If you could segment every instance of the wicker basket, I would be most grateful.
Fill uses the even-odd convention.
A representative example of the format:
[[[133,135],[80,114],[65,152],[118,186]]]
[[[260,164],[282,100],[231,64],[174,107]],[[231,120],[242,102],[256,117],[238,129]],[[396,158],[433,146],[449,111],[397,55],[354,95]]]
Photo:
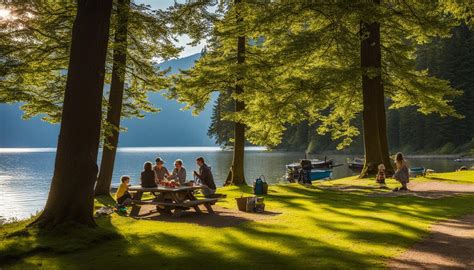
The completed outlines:
[[[249,199],[253,199],[255,197],[239,197],[241,198],[236,198],[236,200],[239,211],[243,211],[246,212],[247,210],[247,206]]]

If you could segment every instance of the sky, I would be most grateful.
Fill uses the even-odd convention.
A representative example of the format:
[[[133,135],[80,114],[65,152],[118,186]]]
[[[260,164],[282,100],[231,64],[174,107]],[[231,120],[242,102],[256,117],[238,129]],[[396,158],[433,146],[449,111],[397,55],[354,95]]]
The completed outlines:
[[[191,55],[197,53],[201,52],[202,49],[204,45],[202,42],[196,46],[191,46],[186,44],[190,42],[190,41],[189,37],[185,35],[179,38],[179,40],[178,44],[183,47],[185,49],[181,52],[180,57],[183,57]],[[138,4],[142,4],[149,5],[154,9],[165,9],[174,4],[175,0],[135,0],[134,2]],[[185,2],[183,1],[177,1],[180,2]]]

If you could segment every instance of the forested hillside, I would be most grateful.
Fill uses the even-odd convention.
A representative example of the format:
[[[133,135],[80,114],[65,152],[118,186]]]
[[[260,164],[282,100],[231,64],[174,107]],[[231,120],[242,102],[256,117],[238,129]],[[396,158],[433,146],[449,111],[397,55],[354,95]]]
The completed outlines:
[[[452,117],[443,117],[437,114],[424,115],[412,107],[388,110],[387,118],[389,144],[391,152],[402,151],[413,153],[419,152],[444,154],[469,152],[474,146],[474,32],[466,26],[462,25],[453,29],[453,34],[451,38],[440,40],[436,40],[418,49],[417,60],[419,69],[428,69],[430,75],[449,80],[452,86],[463,91],[462,95],[455,98],[453,104],[459,114],[464,115],[463,120]],[[310,124],[304,121],[295,125],[288,126],[281,144],[277,148],[286,150],[315,152],[328,151],[336,151],[337,141],[333,141],[329,135],[316,135],[317,124]],[[223,119],[226,110],[232,110],[228,97],[222,96],[216,101],[213,111],[212,123],[209,129],[209,135],[213,137],[218,145],[227,146],[232,135],[230,123]],[[363,153],[362,135],[359,135],[344,152]],[[361,129],[363,120],[358,116],[354,124]]]
[[[399,110],[390,110],[388,126],[391,149],[400,149],[412,151],[437,151],[444,154],[455,152],[463,152],[474,147],[473,137],[474,133],[474,34],[465,26],[454,28],[452,38],[444,40],[437,40],[426,46],[420,48],[418,56],[418,64],[420,69],[428,69],[431,75],[444,79],[449,80],[453,87],[463,90],[463,94],[455,99],[453,104],[457,111],[466,118],[460,119],[449,117],[442,118],[437,115],[425,116],[419,113],[413,108],[406,108]]]

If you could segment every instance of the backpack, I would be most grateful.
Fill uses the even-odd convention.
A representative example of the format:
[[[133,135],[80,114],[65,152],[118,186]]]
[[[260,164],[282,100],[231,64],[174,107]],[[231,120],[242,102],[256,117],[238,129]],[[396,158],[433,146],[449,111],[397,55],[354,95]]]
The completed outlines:
[[[262,174],[260,177],[255,180],[253,186],[255,196],[256,195],[262,195],[267,194],[268,188],[268,184],[267,184],[264,176]]]

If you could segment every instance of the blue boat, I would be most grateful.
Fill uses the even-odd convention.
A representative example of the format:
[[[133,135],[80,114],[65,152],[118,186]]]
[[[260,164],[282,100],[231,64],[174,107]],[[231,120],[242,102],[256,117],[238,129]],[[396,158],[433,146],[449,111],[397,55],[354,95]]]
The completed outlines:
[[[312,169],[310,175],[311,181],[322,180],[326,179],[330,179],[332,175],[332,170],[318,170]]]
[[[330,159],[330,160],[324,159],[326,160],[312,159],[303,159],[302,161],[286,165],[287,171],[286,178],[288,182],[294,183],[300,181],[300,173],[303,166],[307,171],[311,171],[308,177],[312,180],[319,180],[329,178],[331,170],[328,169],[335,167],[340,165],[334,164],[334,161]]]
[[[423,167],[414,167],[409,169],[410,176],[415,177],[420,176],[424,176],[426,171],[427,170]]]

